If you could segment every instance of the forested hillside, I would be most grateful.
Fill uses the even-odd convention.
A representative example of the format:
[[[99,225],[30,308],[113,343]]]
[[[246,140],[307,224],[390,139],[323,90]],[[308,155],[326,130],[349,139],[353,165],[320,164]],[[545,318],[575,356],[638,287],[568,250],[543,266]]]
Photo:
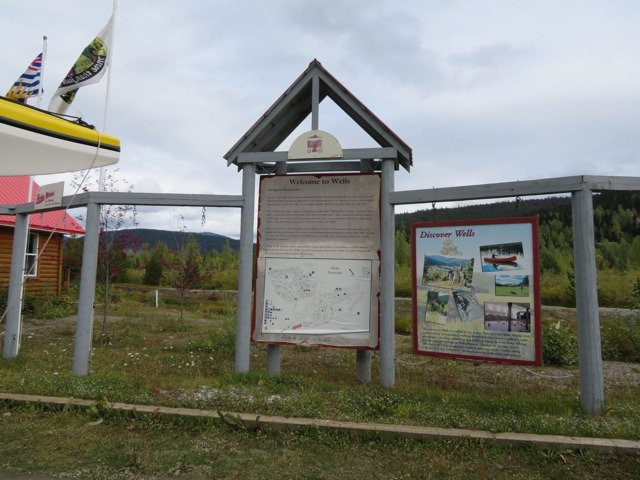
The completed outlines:
[[[208,232],[201,232],[191,233],[179,231],[163,230],[139,228],[133,229],[125,229],[108,233],[113,236],[113,240],[116,241],[124,236],[134,239],[137,244],[141,245],[146,244],[149,248],[153,248],[159,243],[164,243],[170,248],[175,249],[184,244],[188,236],[193,236],[198,244],[202,253],[208,253],[212,251],[221,251],[227,242],[232,250],[238,250],[239,246],[239,241],[219,234]]]
[[[397,244],[407,240],[411,222],[418,221],[438,221],[538,215],[540,222],[540,260],[543,277],[541,281],[543,303],[569,305],[573,304],[573,265],[571,211],[571,200],[569,196],[540,199],[523,199],[450,208],[435,208],[396,215],[396,227],[400,232],[396,237],[397,248],[404,249]],[[596,259],[599,272],[599,289],[600,301],[603,306],[640,306],[640,193],[607,192],[594,196],[594,220],[596,243]]]

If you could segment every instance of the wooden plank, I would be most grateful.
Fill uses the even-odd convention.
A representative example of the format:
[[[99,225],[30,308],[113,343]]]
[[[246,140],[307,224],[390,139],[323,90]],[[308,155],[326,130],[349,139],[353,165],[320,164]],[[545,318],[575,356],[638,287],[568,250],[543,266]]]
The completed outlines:
[[[620,191],[640,191],[640,177],[620,176],[599,176],[585,175],[583,178],[587,189],[595,191],[609,190]]]
[[[396,159],[398,154],[396,147],[378,147],[376,148],[365,148],[343,149],[343,155],[342,160],[380,159]],[[274,152],[247,152],[239,154],[237,164],[253,163],[276,162],[287,161],[288,152],[284,151],[278,151]],[[326,160],[337,160],[334,158],[327,158]],[[310,159],[310,161],[316,161],[322,159]],[[303,161],[301,160],[294,160],[297,162]]]
[[[242,207],[244,203],[241,195],[186,194],[167,193],[166,194],[131,192],[88,192],[74,196],[64,196],[62,202],[62,207],[54,207],[38,210],[38,213],[47,211],[60,210],[69,205],[76,207],[85,206],[90,202],[99,204],[130,205],[171,206],[221,207]],[[16,206],[16,213],[32,213],[33,209],[33,203],[27,203]]]
[[[348,422],[322,419],[288,417],[229,412],[222,412],[223,419],[217,411],[188,408],[180,408],[110,402],[108,407],[117,411],[144,413],[154,415],[210,418],[225,421],[230,420],[241,423],[248,427],[255,427],[290,430],[309,429],[328,430],[366,435],[381,434],[402,438],[423,439],[465,440],[471,439],[512,445],[525,444],[543,446],[554,446],[567,449],[592,449],[620,453],[640,454],[640,442],[632,440],[607,438],[575,437],[559,435],[547,435],[507,432],[496,433],[477,430],[385,424]],[[98,405],[99,401],[64,397],[58,397],[5,393],[0,393],[0,400],[18,403],[37,403],[57,407],[65,405],[87,407]]]
[[[330,162],[323,162],[291,163],[287,164],[288,173],[299,173],[332,172],[336,171],[339,172],[360,172],[361,168],[361,161],[352,161]],[[381,162],[375,162],[376,170],[379,171],[381,167]]]
[[[422,190],[398,191],[389,194],[390,203],[396,205],[407,204],[472,200],[511,197],[573,192],[584,188],[583,176],[570,176],[545,179],[462,186],[426,189]]]

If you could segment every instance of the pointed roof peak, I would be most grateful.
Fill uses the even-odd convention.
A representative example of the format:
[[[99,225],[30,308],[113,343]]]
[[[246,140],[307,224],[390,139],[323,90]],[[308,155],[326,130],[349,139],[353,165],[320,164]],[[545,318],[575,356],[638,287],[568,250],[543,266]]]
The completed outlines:
[[[382,147],[395,147],[398,152],[398,162],[408,170],[412,164],[412,149],[330,73],[322,65],[315,57],[302,73],[224,156],[228,164],[237,163],[239,154],[247,152],[265,152],[274,151],[312,111],[312,79],[315,74],[319,79],[319,99],[320,103],[327,96]]]

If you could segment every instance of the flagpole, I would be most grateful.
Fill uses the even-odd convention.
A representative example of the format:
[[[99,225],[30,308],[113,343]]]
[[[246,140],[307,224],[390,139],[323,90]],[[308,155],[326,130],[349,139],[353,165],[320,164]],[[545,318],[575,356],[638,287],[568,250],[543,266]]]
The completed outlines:
[[[42,55],[40,71],[40,83],[36,106],[40,109],[43,94],[44,78],[44,69],[47,51],[47,37],[46,35],[41,38],[43,38]]]
[[[47,38],[46,35],[41,38],[43,38],[42,55],[39,74],[40,76],[40,82],[38,92],[37,100],[36,104],[37,108],[40,108],[43,94],[43,88],[44,68],[46,56]],[[29,185],[28,188],[28,193],[26,201],[28,204],[31,200],[33,189],[33,181],[32,176],[28,176]],[[27,215],[27,242],[28,244],[29,232],[29,220],[30,216]]]
[[[106,130],[107,120],[111,86],[111,75],[113,60],[113,38],[115,30],[117,4],[117,0],[113,0],[113,4],[111,20],[111,41],[107,44],[111,46],[111,51],[107,54],[109,61],[107,75],[107,84],[105,98],[105,102],[103,119],[102,130],[104,133]],[[102,191],[105,189],[105,168],[101,167],[99,171],[99,190]]]

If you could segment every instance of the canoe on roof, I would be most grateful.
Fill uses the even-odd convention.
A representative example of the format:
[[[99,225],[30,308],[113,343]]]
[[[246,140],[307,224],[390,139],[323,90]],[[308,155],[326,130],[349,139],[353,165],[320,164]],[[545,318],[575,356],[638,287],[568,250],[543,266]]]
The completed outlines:
[[[111,165],[118,162],[120,153],[120,140],[116,137],[99,132],[87,124],[65,119],[44,110],[0,97],[0,176],[49,174],[67,172]]]

